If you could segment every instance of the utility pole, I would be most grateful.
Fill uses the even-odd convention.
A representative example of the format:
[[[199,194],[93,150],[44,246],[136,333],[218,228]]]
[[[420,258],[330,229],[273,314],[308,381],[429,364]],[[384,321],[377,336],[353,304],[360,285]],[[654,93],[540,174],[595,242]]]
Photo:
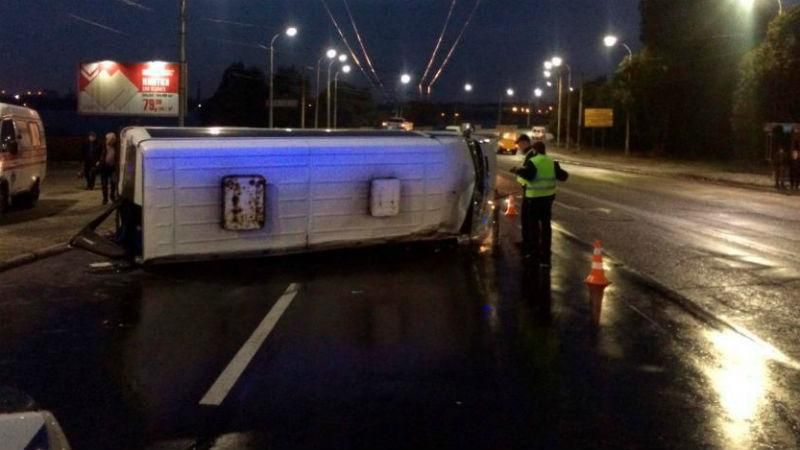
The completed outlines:
[[[579,94],[578,117],[577,142],[577,150],[580,150],[581,146],[581,138],[583,123],[583,98],[584,90],[583,79],[583,75],[581,72],[580,79],[580,90]]]
[[[305,113],[306,107],[305,109],[306,95],[306,68],[304,67],[302,71],[301,80],[301,90],[300,113],[300,120],[301,124],[300,128],[303,129],[305,128]]]
[[[187,0],[179,0],[179,49],[180,75],[179,98],[179,107],[178,126],[185,127],[185,120],[188,104],[187,94],[188,74],[188,69],[186,53],[186,18]]]
[[[573,89],[572,86],[572,81],[571,74],[572,76],[572,71],[571,67],[567,66],[568,70],[568,82],[567,99],[566,138],[566,148],[570,149],[571,123],[571,94]]]
[[[562,111],[562,98],[563,76],[559,70],[558,87],[558,99],[557,112],[558,116],[557,121],[557,147],[561,148],[561,133]]]

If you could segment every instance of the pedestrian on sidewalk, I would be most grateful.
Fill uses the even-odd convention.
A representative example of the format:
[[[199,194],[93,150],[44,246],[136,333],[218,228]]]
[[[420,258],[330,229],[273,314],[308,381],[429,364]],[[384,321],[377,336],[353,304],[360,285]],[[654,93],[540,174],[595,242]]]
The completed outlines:
[[[100,144],[98,143],[96,133],[92,131],[88,134],[87,141],[82,145],[83,168],[82,174],[86,182],[86,190],[93,190],[96,182],[97,170],[97,165],[101,151]]]
[[[779,145],[778,149],[777,149],[773,158],[773,162],[775,177],[775,188],[781,190],[785,189],[785,182],[787,163],[787,155],[783,145]]]
[[[792,151],[790,160],[789,164],[790,180],[790,185],[791,189],[796,191],[800,189],[800,143],[796,142]]]
[[[552,230],[551,222],[552,218],[552,208],[557,189],[557,181],[567,181],[568,173],[561,168],[559,163],[546,154],[546,148],[544,142],[537,142],[531,145],[530,138],[523,133],[517,140],[517,146],[520,152],[525,152],[525,159],[522,167],[512,169],[512,173],[517,174],[517,181],[523,186],[524,196],[522,207],[522,230],[523,240],[522,245],[523,257],[537,260],[542,268],[549,268],[551,264]]]
[[[97,164],[100,172],[103,198],[102,204],[106,205],[110,198],[112,202],[116,200],[117,195],[115,181],[116,177],[115,175],[119,160],[119,148],[117,136],[114,132],[110,132],[105,135],[105,140],[100,158]]]

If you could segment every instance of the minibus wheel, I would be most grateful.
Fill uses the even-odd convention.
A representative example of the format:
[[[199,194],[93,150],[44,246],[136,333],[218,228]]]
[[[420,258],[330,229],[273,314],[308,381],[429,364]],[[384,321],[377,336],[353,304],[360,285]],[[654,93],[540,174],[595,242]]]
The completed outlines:
[[[4,182],[0,182],[0,218],[8,210],[9,206],[9,196],[8,185]]]

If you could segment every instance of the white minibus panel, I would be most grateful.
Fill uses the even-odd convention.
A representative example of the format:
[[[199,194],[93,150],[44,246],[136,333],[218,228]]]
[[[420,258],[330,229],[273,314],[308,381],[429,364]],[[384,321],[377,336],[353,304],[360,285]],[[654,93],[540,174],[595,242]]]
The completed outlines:
[[[291,253],[394,242],[462,238],[477,240],[485,238],[491,229],[491,206],[494,194],[494,152],[484,152],[479,142],[464,136],[397,131],[368,131],[278,130],[227,128],[157,128],[131,127],[123,130],[118,186],[121,194],[118,201],[73,238],[70,244],[110,258],[124,258],[143,263]],[[116,231],[112,239],[98,235],[95,229],[113,213],[117,214]]]

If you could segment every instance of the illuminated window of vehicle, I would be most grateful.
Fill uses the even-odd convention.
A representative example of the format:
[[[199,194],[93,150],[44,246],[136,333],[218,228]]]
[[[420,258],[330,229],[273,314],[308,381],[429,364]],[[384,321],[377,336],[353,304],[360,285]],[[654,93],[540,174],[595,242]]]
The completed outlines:
[[[37,147],[41,146],[41,139],[38,126],[36,123],[30,122],[28,126],[30,133],[32,146]]]

